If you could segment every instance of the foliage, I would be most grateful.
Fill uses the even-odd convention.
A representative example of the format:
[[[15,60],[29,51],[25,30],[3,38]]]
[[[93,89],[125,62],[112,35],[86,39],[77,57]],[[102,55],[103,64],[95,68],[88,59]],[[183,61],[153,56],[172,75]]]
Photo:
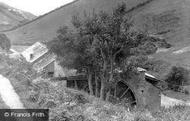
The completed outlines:
[[[171,64],[167,62],[162,60],[150,59],[146,59],[145,61],[145,59],[141,61],[138,61],[142,63],[139,64],[139,67],[141,67],[147,70],[152,73],[154,73],[154,75],[156,75],[160,78],[158,79],[164,80],[166,75],[168,74],[172,66]]]
[[[50,108],[50,120],[53,121],[61,120],[76,121],[180,121],[178,120],[185,121],[189,121],[190,119],[189,114],[190,116],[190,108],[183,106],[178,106],[171,108],[167,109],[163,108],[159,111],[154,113],[151,113],[145,109],[143,111],[139,110],[130,111],[122,106],[117,106],[100,100],[95,97],[89,95],[84,92],[82,92],[70,89],[64,88],[63,82],[58,82],[56,83],[49,80],[45,80],[43,79],[36,82],[31,81],[30,85],[24,84],[25,80],[18,80],[14,78],[13,73],[10,73],[8,77],[19,95],[26,108],[38,108],[43,109]],[[13,67],[22,66],[18,64],[18,60],[14,60],[1,56],[1,60],[5,60],[0,62],[4,65],[8,65],[9,69],[13,69]],[[35,98],[35,102],[32,98],[32,101],[30,97]],[[26,69],[28,68],[23,68]]]
[[[8,51],[10,49],[11,45],[10,41],[5,34],[0,34],[0,48],[3,50]]]
[[[66,88],[63,86],[63,82],[52,82],[49,80],[45,80],[43,79],[36,82],[32,82],[29,86],[24,84],[25,80],[20,80],[15,79],[13,75],[10,73],[9,78],[20,97],[26,108],[44,109],[49,108],[50,110],[50,120],[53,121],[65,120],[70,121],[172,121],[190,121],[189,113],[190,114],[190,107],[178,106],[168,109],[162,108],[160,111],[153,113],[150,112],[145,109],[143,111],[139,110],[130,111],[122,106],[117,106],[100,100],[95,97],[90,96],[86,93]],[[15,64],[10,64],[11,67]],[[9,60],[11,63],[14,61]],[[29,97],[34,97],[32,98]]]
[[[25,58],[15,59],[9,58],[8,56],[4,55],[0,55],[1,60],[0,67],[1,65],[0,74],[9,79],[14,88],[14,89],[18,95],[19,95],[21,100],[24,104],[25,105],[30,105],[32,108],[32,104],[30,102],[29,104],[27,100],[29,93],[30,88],[32,85],[32,80],[36,78],[37,74],[31,67],[31,65],[27,63],[24,59]]]
[[[170,72],[166,77],[165,81],[169,83],[168,84],[169,88],[173,90],[178,91],[182,89],[182,85],[183,86],[188,83],[189,77],[189,71],[186,69],[182,67],[173,66]]]
[[[43,83],[48,83],[47,89],[50,91],[46,92],[42,91],[40,94],[37,102],[33,102],[38,105],[38,108],[47,108],[47,103],[51,101],[54,106],[52,106],[48,109],[50,109],[50,121],[59,120],[82,121],[171,121],[180,121],[178,120],[184,121],[188,121],[190,118],[189,116],[190,112],[190,107],[182,106],[176,106],[169,108],[161,108],[159,111],[152,113],[145,109],[137,109],[129,111],[129,110],[125,108],[121,105],[114,105],[107,102],[102,101],[93,96],[89,96],[87,93],[74,90],[66,88],[63,88],[62,83],[63,82],[59,82],[56,84],[54,84],[49,81],[42,81],[38,83],[35,84],[40,86],[43,91],[44,88]],[[28,109],[31,106],[29,105]]]
[[[189,95],[190,93],[188,90],[184,90],[184,93],[187,95]]]
[[[77,69],[77,71],[83,71],[87,75],[89,84],[90,94],[93,95],[93,77],[95,74],[97,78],[94,82],[99,80],[101,84],[100,85],[101,87],[99,92],[101,97],[104,101],[106,95],[109,95],[110,88],[111,88],[115,85],[114,75],[116,74],[115,70],[119,68],[125,71],[129,71],[127,69],[135,68],[139,63],[138,58],[151,54],[155,53],[158,47],[167,45],[165,41],[151,36],[145,33],[135,31],[132,29],[133,25],[132,17],[126,14],[126,6],[123,2],[109,14],[103,11],[89,15],[84,14],[84,17],[77,16],[73,16],[72,23],[74,27],[74,31],[67,27],[62,27],[57,31],[58,35],[54,40],[49,43],[51,50],[61,57],[61,64],[64,66]],[[96,88],[100,88],[96,84]],[[127,66],[130,65],[130,67]]]
[[[0,70],[0,73],[6,76],[18,77],[20,77],[18,78],[23,77],[24,80],[28,80],[27,77],[28,79],[30,75],[32,80],[32,78],[35,78],[36,74],[37,74],[30,64],[27,62],[26,61],[24,58],[20,57],[19,59],[15,59],[9,58],[9,56],[4,55],[0,55],[1,61],[2,70]],[[20,80],[22,80],[21,78]],[[26,76],[27,75],[29,76]]]
[[[173,107],[167,108],[161,108],[160,111],[157,112],[152,115],[157,118],[158,121],[186,121],[190,120],[190,115],[189,117],[190,111],[189,107],[190,109],[190,107],[178,105]]]

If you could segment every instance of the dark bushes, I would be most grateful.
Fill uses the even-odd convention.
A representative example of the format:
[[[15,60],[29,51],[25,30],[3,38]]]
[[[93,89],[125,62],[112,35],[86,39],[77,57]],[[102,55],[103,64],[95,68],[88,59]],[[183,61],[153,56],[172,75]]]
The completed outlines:
[[[182,67],[173,66],[171,70],[168,75],[167,75],[165,80],[168,84],[169,89],[176,91],[180,91],[182,90],[182,86],[186,85],[188,83],[189,75],[189,71]]]

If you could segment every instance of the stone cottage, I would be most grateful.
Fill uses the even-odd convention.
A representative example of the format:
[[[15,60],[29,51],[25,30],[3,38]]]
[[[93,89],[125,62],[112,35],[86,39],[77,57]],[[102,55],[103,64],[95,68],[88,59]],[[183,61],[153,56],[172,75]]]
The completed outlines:
[[[36,71],[40,73],[41,72],[43,72],[44,73],[46,77],[52,77],[54,76],[55,64],[56,56],[54,54],[50,53],[47,47],[43,44],[39,42],[34,43],[33,45],[29,47],[20,54],[26,59],[26,61],[30,63]]]

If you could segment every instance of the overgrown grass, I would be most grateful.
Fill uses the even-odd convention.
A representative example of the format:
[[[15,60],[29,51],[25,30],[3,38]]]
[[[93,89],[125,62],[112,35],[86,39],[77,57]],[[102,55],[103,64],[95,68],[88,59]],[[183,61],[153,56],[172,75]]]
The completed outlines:
[[[108,102],[102,101],[97,98],[88,95],[87,93],[74,90],[75,89],[69,89],[65,87],[63,82],[52,82],[49,80],[42,79],[34,83],[30,80],[28,80],[15,76],[14,73],[9,72],[11,68],[6,67],[8,71],[5,73],[0,73],[9,78],[14,88],[20,97],[22,102],[26,108],[31,108],[50,109],[50,121],[190,121],[190,107],[180,106],[176,106],[172,108],[167,109],[162,107],[159,111],[152,113],[145,109],[137,109],[130,111],[121,105],[114,105]]]
[[[190,107],[180,106],[176,106],[172,108],[167,109],[162,107],[159,111],[152,113],[145,109],[129,111],[125,108],[121,106],[117,106],[100,100],[83,92],[78,91],[71,89],[69,89],[63,86],[62,82],[55,84],[46,80],[40,80],[42,81],[35,84],[39,86],[39,88],[34,87],[36,86],[32,86],[31,85],[30,90],[26,90],[24,91],[28,91],[27,96],[22,94],[21,92],[19,93],[20,97],[26,108],[35,108],[50,109],[50,120],[53,121],[59,121],[63,120],[74,121],[190,121]]]
[[[60,82],[56,85],[54,85],[48,82],[45,83],[49,83],[49,87],[48,93],[40,93],[42,94],[39,99],[39,101],[43,99],[44,102],[38,107],[43,108],[50,108],[50,117],[52,121],[59,119],[60,120],[67,119],[73,121],[85,120],[96,121],[190,121],[190,107],[182,106],[175,106],[172,108],[166,109],[168,108],[161,108],[159,111],[152,113],[145,109],[138,109],[131,111],[127,110],[125,107],[111,104],[112,103],[105,102],[98,99],[83,92],[81,92],[63,87],[62,82]]]

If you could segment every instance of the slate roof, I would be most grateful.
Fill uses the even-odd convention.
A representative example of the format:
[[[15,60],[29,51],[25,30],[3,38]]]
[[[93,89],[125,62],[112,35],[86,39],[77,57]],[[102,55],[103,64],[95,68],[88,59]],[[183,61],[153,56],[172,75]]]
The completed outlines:
[[[56,56],[53,54],[49,54],[51,53],[47,54],[41,59],[39,61],[35,62],[33,66],[35,70],[40,71],[44,70],[42,69],[44,68],[51,63],[55,61]]]
[[[35,61],[42,56],[48,52],[48,51],[47,47],[43,44],[39,42],[37,42],[31,46],[25,50],[25,51],[21,53],[26,59],[27,61],[31,63]],[[32,59],[31,57],[32,54]]]
[[[42,71],[43,69],[44,68],[48,65],[54,61],[55,61],[56,57],[56,55],[48,52],[48,48],[46,47],[47,46],[39,42],[36,42],[36,43],[29,47],[23,52],[21,53],[23,57],[24,56],[27,62],[32,63],[34,69],[38,71]],[[32,54],[32,58],[31,56]]]

